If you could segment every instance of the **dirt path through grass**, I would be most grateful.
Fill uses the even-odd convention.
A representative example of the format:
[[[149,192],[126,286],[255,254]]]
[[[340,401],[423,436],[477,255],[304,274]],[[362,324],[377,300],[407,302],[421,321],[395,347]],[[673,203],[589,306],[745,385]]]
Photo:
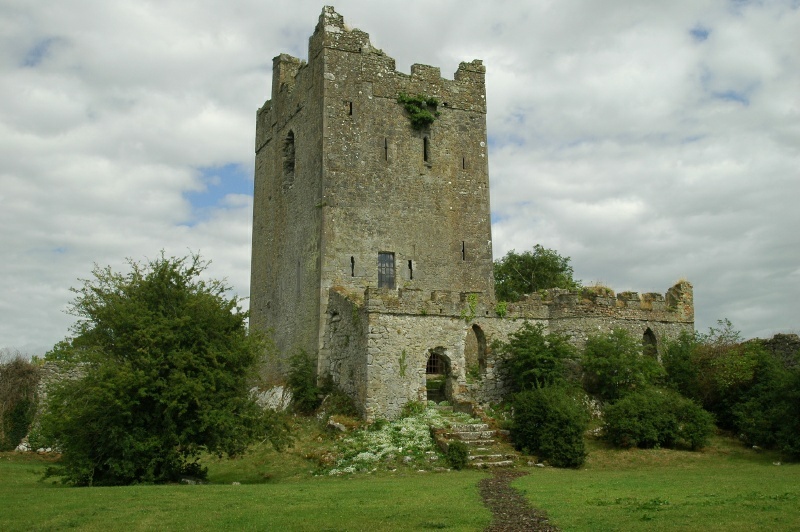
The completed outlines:
[[[516,478],[529,474],[527,472],[504,469],[496,469],[492,477],[481,480],[478,485],[481,497],[484,503],[491,511],[493,515],[493,521],[485,531],[492,532],[525,531],[558,531],[558,528],[550,524],[546,514],[531,507],[523,495],[509,485]]]

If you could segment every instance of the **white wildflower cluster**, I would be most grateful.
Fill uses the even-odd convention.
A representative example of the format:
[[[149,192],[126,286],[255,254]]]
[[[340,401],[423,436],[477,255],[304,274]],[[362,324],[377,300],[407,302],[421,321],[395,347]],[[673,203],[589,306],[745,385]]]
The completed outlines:
[[[343,457],[337,461],[336,467],[329,471],[328,475],[338,475],[356,472],[366,472],[378,462],[392,462],[399,459],[409,462],[423,460],[432,452],[438,452],[430,432],[430,426],[441,428],[449,423],[435,409],[427,409],[420,414],[387,423],[376,430],[368,428],[354,432],[350,437],[341,440],[341,450]]]

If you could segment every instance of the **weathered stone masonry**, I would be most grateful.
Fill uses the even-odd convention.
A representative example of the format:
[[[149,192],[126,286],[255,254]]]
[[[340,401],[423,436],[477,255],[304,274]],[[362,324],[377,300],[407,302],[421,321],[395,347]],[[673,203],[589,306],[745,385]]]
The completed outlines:
[[[548,330],[566,333],[580,346],[589,334],[623,327],[658,348],[664,340],[694,327],[691,284],[680,283],[665,294],[608,293],[551,291],[511,305],[498,316],[493,287],[484,65],[478,60],[461,64],[451,80],[442,78],[438,68],[413,64],[410,75],[395,71],[394,60],[371,46],[367,33],[346,27],[341,16],[326,6],[309,41],[308,63],[284,54],[273,59],[272,97],[257,113],[251,297],[251,327],[272,331],[282,356],[270,368],[276,380],[281,379],[285,357],[300,349],[316,359],[319,376],[329,376],[354,398],[367,418],[396,415],[407,401],[426,399],[426,381],[432,371],[444,372],[446,397],[453,401],[492,401],[505,391],[490,346],[493,339],[504,339],[526,320],[543,324]],[[439,115],[429,127],[415,130],[397,96],[401,93],[437,98]]]

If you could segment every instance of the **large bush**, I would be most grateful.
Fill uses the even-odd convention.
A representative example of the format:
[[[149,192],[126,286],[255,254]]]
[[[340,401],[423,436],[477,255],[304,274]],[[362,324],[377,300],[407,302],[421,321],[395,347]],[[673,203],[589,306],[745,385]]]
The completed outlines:
[[[576,357],[577,352],[565,336],[550,334],[545,335],[541,324],[532,325],[526,322],[519,330],[509,336],[508,342],[500,342],[493,345],[493,349],[504,359],[503,368],[506,378],[514,392],[564,383],[567,375],[567,362]]]
[[[694,450],[702,447],[706,444],[714,429],[713,416],[692,401],[673,391],[648,388],[628,395],[605,408],[605,438],[614,445],[625,448],[632,447],[644,448],[685,446]]]
[[[37,393],[37,387],[39,380],[39,368],[17,353],[5,360],[0,358],[0,451],[6,451],[13,450],[27,434],[36,410]]]
[[[587,392],[597,396],[603,400],[613,402],[628,393],[643,389],[657,382],[665,371],[655,358],[642,355],[642,342],[630,336],[625,330],[617,329],[608,334],[592,336],[587,341],[581,361],[584,374],[584,385]]]
[[[284,442],[282,426],[260,410],[248,392],[263,345],[256,336],[247,335],[246,313],[241,310],[238,297],[226,298],[228,287],[220,281],[201,279],[206,264],[197,256],[167,259],[163,256],[145,264],[130,262],[131,270],[127,275],[96,267],[92,278],[77,289],[72,309],[80,321],[73,327],[74,339],[60,343],[49,356],[68,362],[81,363],[83,379],[66,381],[49,391],[46,410],[41,421],[42,436],[62,451],[62,460],[52,473],[76,485],[106,485],[174,481],[184,474],[203,476],[205,472],[198,461],[202,452],[233,455],[242,453],[254,438],[270,437],[275,445]]]
[[[579,467],[585,462],[586,454],[583,436],[588,424],[588,414],[579,400],[569,391],[561,387],[545,387],[522,392],[515,395],[513,401],[513,424],[511,430],[511,435],[516,447],[528,453],[537,455],[540,460],[545,460],[555,467]]]
[[[551,288],[576,289],[580,287],[580,281],[573,280],[573,269],[570,263],[570,258],[561,256],[554,250],[549,249],[537,244],[532,251],[517,253],[513,249],[503,257],[494,262],[495,293],[498,301],[517,301],[524,295]]]

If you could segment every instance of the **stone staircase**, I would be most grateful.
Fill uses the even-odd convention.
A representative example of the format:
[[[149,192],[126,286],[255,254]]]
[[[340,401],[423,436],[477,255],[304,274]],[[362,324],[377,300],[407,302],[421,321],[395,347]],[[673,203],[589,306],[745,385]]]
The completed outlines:
[[[490,428],[488,424],[476,419],[474,422],[451,422],[449,428],[441,429],[432,428],[432,434],[441,451],[446,453],[451,441],[461,441],[466,445],[469,452],[469,467],[481,468],[513,467],[518,456],[508,441],[508,431],[504,431]]]

